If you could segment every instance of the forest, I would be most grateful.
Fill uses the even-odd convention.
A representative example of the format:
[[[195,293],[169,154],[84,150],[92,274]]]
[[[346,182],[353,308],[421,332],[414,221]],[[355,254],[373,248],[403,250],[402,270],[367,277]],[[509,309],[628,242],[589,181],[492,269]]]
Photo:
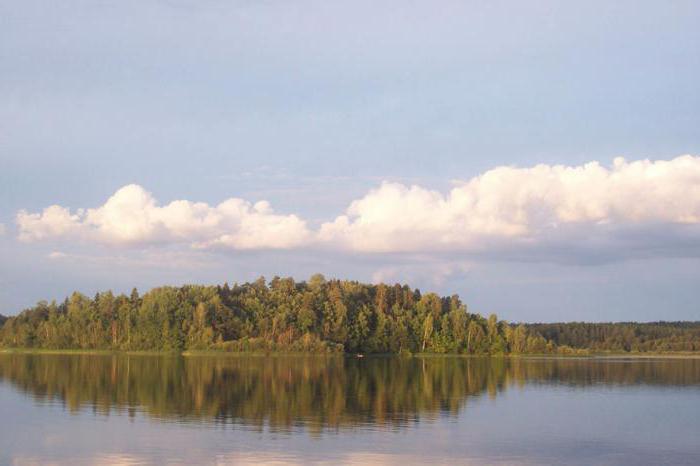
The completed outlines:
[[[640,323],[631,322],[611,323],[593,323],[574,322],[570,323],[532,324],[525,325],[529,331],[542,335],[548,340],[557,345],[563,345],[576,349],[587,349],[593,351],[638,352],[671,352],[700,351],[700,322],[662,322]]]
[[[418,353],[507,354],[585,354],[590,351],[700,351],[700,323],[614,324],[514,324],[499,320],[495,313],[486,317],[470,312],[457,295],[442,297],[434,293],[423,293],[406,285],[365,284],[346,280],[327,280],[318,273],[306,281],[275,277],[268,282],[262,277],[251,283],[217,286],[156,287],[141,296],[135,288],[129,295],[102,292],[91,298],[76,292],[60,303],[43,301],[6,320],[0,329],[0,346],[10,348],[71,349],[143,351],[184,351],[211,350],[243,352],[383,353],[406,354]]]

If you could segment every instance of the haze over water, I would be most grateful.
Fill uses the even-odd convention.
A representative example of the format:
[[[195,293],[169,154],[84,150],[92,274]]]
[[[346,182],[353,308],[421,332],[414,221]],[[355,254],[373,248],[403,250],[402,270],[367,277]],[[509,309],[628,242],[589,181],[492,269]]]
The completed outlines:
[[[700,464],[700,359],[572,359],[431,357],[417,358],[371,357],[366,358],[281,356],[189,356],[9,354],[0,354],[0,411],[5,422],[0,425],[0,464],[244,464],[254,462],[293,464],[357,462],[367,464],[595,464],[625,465]]]

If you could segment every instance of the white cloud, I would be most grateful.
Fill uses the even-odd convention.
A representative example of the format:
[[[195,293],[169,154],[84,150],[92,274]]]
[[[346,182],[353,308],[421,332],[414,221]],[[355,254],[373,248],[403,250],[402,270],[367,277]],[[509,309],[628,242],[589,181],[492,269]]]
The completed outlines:
[[[47,257],[52,260],[57,260],[62,259],[67,257],[69,256],[65,253],[60,251],[54,251],[50,253],[49,253]]]
[[[530,168],[498,167],[457,185],[446,194],[419,186],[385,182],[350,204],[346,213],[310,232],[305,221],[294,215],[275,214],[267,201],[253,203],[233,197],[215,206],[179,199],[161,207],[151,194],[138,185],[129,185],[120,189],[100,207],[73,211],[55,204],[38,213],[18,212],[19,240],[30,242],[56,238],[78,239],[115,245],[173,244],[183,243],[198,249],[220,248],[236,250],[318,248],[330,251],[353,251],[369,253],[440,254],[447,261],[450,254],[492,254],[507,251],[509,257],[516,257],[524,251],[538,256],[540,260],[561,260],[557,255],[581,256],[573,260],[599,261],[613,253],[620,257],[629,257],[628,250],[666,254],[673,248],[694,247],[700,242],[700,157],[686,155],[670,160],[628,162],[618,157],[609,168],[594,161],[581,166],[539,165]],[[403,271],[377,270],[379,276]]]
[[[321,240],[357,251],[376,252],[477,251],[493,247],[493,241],[532,244],[561,230],[568,234],[601,230],[609,231],[611,227],[642,227],[661,224],[698,224],[700,220],[700,158],[687,155],[667,161],[627,161],[618,157],[609,169],[594,161],[578,167],[541,165],[530,168],[497,167],[452,189],[447,195],[418,186],[407,186],[396,183],[385,183],[352,203],[345,214],[322,226],[319,235]]]
[[[41,240],[54,237],[67,236],[77,233],[80,227],[80,215],[76,214],[71,214],[69,210],[55,204],[44,209],[42,213],[30,214],[23,210],[18,213],[16,219],[20,231],[19,239],[23,241],[30,241]]]
[[[73,213],[65,207],[54,205],[46,208],[40,213],[19,212],[16,217],[20,240],[29,242],[51,238],[75,238],[117,245],[132,244],[183,242],[203,248],[219,245],[236,249],[274,249],[298,247],[306,243],[310,236],[304,221],[293,215],[276,215],[267,202],[263,201],[253,204],[241,199],[231,198],[213,207],[205,203],[177,200],[161,207],[150,193],[140,186],[131,184],[121,188],[100,207],[92,209],[79,209]]]

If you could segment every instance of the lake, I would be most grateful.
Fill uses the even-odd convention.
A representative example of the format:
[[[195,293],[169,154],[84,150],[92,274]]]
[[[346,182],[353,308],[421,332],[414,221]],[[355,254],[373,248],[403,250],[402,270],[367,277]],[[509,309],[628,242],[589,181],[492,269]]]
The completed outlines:
[[[181,356],[0,353],[0,464],[20,465],[41,464],[317,464],[357,463],[361,464],[648,465],[700,465],[700,359],[642,358],[557,359],[553,358],[368,357],[360,359],[336,356]]]

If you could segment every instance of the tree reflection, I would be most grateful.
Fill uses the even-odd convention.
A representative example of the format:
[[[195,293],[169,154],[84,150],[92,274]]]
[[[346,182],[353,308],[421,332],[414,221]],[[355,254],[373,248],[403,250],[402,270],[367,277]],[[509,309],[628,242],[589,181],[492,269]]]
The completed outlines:
[[[429,417],[457,415],[473,397],[486,395],[494,397],[506,389],[534,384],[561,385],[583,388],[599,384],[700,386],[700,359],[611,361],[607,360],[432,357],[419,358],[375,357],[360,359],[339,357],[281,356],[202,356],[176,357],[133,355],[1,354],[0,359],[0,381],[9,383],[40,402],[63,403],[72,413],[89,407],[103,416],[115,410],[133,414],[139,409],[152,418],[185,422],[234,423],[261,428],[266,425],[275,431],[303,426],[312,431],[368,425],[398,428]]]

